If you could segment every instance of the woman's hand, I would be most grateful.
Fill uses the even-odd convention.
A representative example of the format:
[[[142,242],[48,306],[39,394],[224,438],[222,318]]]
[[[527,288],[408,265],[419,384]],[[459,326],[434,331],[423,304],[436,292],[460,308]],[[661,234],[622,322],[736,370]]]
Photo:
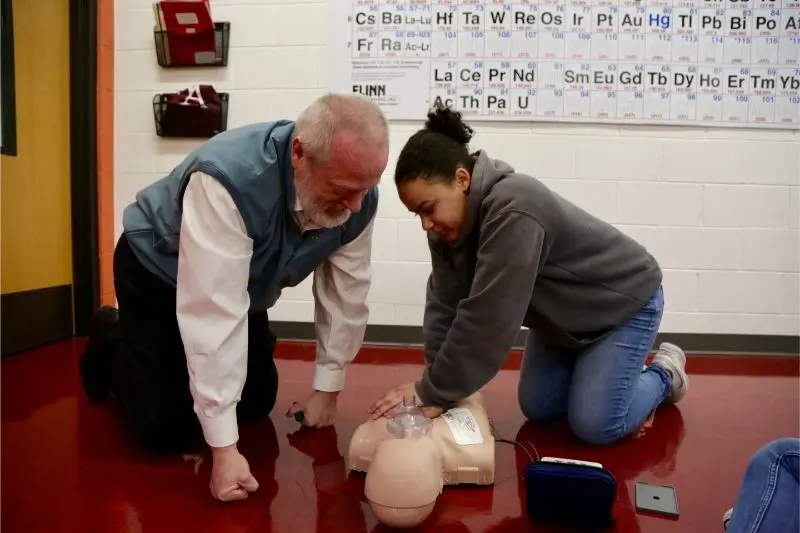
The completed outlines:
[[[383,398],[374,404],[369,408],[368,413],[373,419],[377,419],[385,415],[396,407],[402,403],[404,397],[417,396],[413,382],[392,388],[385,394]]]
[[[389,413],[402,403],[404,397],[409,397],[414,396],[417,404],[428,418],[436,418],[442,414],[443,409],[436,406],[422,406],[416,394],[415,386],[414,382],[412,382],[392,388],[385,394],[383,398],[371,406],[367,413],[375,420]]]
[[[443,408],[436,406],[420,406],[421,410],[425,414],[427,418],[432,419],[436,418],[442,415],[444,411]]]

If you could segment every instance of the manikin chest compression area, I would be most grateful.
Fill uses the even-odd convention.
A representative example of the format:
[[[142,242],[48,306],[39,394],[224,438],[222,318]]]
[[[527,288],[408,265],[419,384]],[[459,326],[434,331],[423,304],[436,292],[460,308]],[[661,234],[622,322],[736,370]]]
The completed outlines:
[[[410,528],[422,523],[433,511],[436,501],[444,486],[460,484],[491,485],[494,481],[495,459],[495,442],[480,393],[476,393],[442,415],[432,420],[428,419],[416,405],[414,397],[406,398],[401,406],[390,416],[368,421],[357,428],[350,443],[348,459],[348,469],[366,473],[365,495],[378,520],[388,526]]]

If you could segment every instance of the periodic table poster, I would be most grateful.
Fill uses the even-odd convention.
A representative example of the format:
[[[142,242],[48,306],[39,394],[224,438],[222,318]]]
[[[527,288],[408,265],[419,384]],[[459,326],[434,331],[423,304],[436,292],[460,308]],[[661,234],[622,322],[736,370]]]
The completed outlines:
[[[800,129],[800,0],[329,0],[328,81],[332,91],[361,93],[378,101],[391,120],[420,120],[436,101],[450,105],[472,120],[539,120],[630,124],[635,123]]]

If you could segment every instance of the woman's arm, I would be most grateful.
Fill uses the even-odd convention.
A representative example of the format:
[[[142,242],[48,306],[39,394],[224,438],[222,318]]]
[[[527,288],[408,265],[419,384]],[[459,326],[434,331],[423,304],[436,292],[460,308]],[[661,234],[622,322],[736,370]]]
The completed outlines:
[[[424,405],[450,406],[479,390],[494,377],[502,366],[519,332],[530,302],[537,274],[547,248],[545,232],[537,220],[526,213],[507,208],[490,210],[482,224],[477,257],[476,269],[469,295],[458,304],[455,318],[431,364],[427,365],[422,379],[416,385],[417,394]]]
[[[456,316],[456,311],[459,301],[466,296],[460,286],[454,273],[443,257],[441,250],[441,246],[429,236],[428,241],[431,256],[432,270],[427,282],[426,295],[426,302],[423,320],[423,327],[425,362],[426,369],[432,364],[443,345],[448,332]]]

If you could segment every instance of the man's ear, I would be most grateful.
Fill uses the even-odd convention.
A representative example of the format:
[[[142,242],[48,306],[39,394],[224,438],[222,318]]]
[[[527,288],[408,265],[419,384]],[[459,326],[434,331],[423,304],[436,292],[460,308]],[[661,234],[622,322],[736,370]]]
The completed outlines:
[[[297,137],[292,139],[291,150],[291,159],[294,164],[298,163],[304,156],[304,148],[302,144]]]

